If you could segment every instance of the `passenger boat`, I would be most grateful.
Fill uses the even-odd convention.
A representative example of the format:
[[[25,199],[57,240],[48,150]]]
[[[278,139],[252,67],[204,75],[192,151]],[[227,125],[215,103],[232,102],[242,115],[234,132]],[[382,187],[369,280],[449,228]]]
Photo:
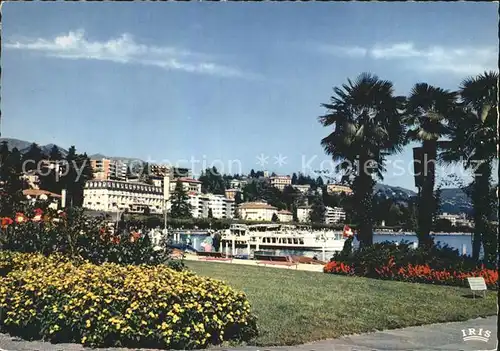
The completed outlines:
[[[233,224],[222,236],[221,240],[222,246],[227,248],[231,247],[233,252],[238,248],[247,248],[250,253],[251,248],[256,250],[263,249],[289,249],[309,251],[314,251],[337,252],[342,250],[345,240],[342,235],[342,231],[324,230],[313,230],[310,227],[304,226],[277,224],[257,224],[253,225],[237,224]]]

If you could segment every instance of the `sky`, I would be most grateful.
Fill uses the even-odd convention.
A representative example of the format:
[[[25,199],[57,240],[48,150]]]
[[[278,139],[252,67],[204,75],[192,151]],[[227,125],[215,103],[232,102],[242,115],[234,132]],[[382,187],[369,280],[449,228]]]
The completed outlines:
[[[130,2],[118,4],[110,2],[11,2],[2,5],[2,136],[37,142],[41,144],[54,143],[66,148],[74,144],[79,152],[141,158],[146,161],[190,166],[195,173],[212,164],[225,173],[248,172],[252,169],[273,171],[279,174],[320,170],[331,173],[332,163],[319,143],[331,130],[318,123],[318,117],[326,112],[320,105],[329,101],[333,89],[363,72],[371,72],[394,83],[396,95],[407,95],[416,82],[425,82],[447,89],[456,89],[464,78],[498,67],[498,5],[494,3],[439,2],[413,3],[354,2],[346,3],[288,3]],[[390,157],[384,183],[414,189],[411,162],[412,144],[401,153]],[[464,170],[441,168],[441,176]],[[405,169],[395,172],[394,161]]]

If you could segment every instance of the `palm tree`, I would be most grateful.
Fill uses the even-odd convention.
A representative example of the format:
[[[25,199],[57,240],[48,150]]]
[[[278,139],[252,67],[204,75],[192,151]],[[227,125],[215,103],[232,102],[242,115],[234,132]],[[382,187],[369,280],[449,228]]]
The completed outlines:
[[[472,246],[472,256],[478,261],[482,242],[484,247],[485,259],[495,263],[497,256],[497,239],[495,230],[490,223],[493,209],[498,208],[491,190],[491,178],[493,161],[498,158],[498,132],[497,128],[498,112],[498,87],[499,73],[491,71],[465,79],[462,83],[459,91],[461,100],[462,109],[450,123],[451,133],[452,138],[447,149],[443,154],[443,160],[451,162],[460,162],[468,169],[474,171],[471,192],[474,211],[473,215],[475,224]]]
[[[321,124],[326,127],[334,126],[333,130],[329,135],[322,139],[321,144],[327,154],[332,156],[334,161],[340,161],[337,170],[343,173],[343,180],[352,181],[354,210],[358,223],[360,242],[362,246],[372,245],[373,239],[373,215],[372,211],[374,178],[383,179],[382,173],[385,169],[385,160],[387,155],[401,151],[404,141],[404,126],[401,120],[405,98],[394,96],[393,82],[382,80],[373,74],[362,73],[354,82],[348,79],[347,83],[333,89],[334,93],[329,104],[321,104],[329,112],[325,115],[318,118]]]
[[[407,134],[408,140],[413,141],[421,141],[423,156],[421,180],[422,179],[420,195],[418,201],[418,217],[417,234],[420,247],[429,248],[433,245],[433,240],[430,235],[434,218],[437,213],[439,206],[438,200],[434,193],[435,179],[435,167],[440,139],[448,134],[447,119],[455,112],[457,105],[457,93],[446,90],[423,83],[417,83],[413,88],[407,101],[405,121],[410,128]]]

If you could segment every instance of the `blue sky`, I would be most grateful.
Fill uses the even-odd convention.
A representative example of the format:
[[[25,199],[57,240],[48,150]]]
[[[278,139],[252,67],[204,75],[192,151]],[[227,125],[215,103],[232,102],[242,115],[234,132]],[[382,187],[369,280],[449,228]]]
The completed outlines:
[[[498,52],[498,5],[491,3],[168,3],[143,2],[123,3],[39,3],[17,2],[3,4],[2,45],[2,136],[36,141],[41,144],[55,143],[64,147],[74,145],[82,152],[142,158],[149,161],[189,164],[195,159],[194,172],[213,163],[224,171],[264,169],[281,173],[320,168],[330,168],[319,141],[330,132],[318,123],[317,117],[325,112],[319,105],[328,101],[333,88],[367,70],[394,82],[397,94],[407,94],[415,82],[425,82],[454,90],[464,77],[496,68]],[[394,175],[390,167],[384,183],[413,188],[412,174]],[[389,160],[402,159],[406,169],[412,157],[409,146],[403,153]],[[264,167],[256,163],[260,154],[269,162]]]

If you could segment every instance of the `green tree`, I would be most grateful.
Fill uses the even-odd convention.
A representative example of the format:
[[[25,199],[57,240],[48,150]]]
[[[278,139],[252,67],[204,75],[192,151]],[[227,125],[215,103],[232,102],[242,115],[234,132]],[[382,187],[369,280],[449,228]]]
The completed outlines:
[[[23,182],[21,178],[22,172],[22,158],[21,154],[17,148],[13,148],[8,154],[3,149],[1,157],[6,159],[1,163],[0,175],[2,182],[2,193],[0,197],[0,215],[12,217],[15,213],[16,209],[18,209],[19,204],[24,198],[22,191],[23,189]]]
[[[321,176],[318,176],[316,180],[316,185],[318,188],[322,188],[324,186],[324,182]]]
[[[28,172],[36,170],[40,166],[40,162],[46,158],[41,148],[35,143],[33,143],[28,150],[22,157],[22,163],[24,164],[24,168],[23,170]]]
[[[52,161],[58,161],[62,160],[62,156],[60,151],[58,147],[55,145],[54,144],[49,153],[49,159]]]
[[[383,80],[374,75],[362,73],[354,82],[350,80],[341,86],[333,88],[334,94],[329,103],[321,105],[327,109],[327,114],[319,118],[320,123],[326,127],[335,127],[329,135],[322,139],[321,144],[327,154],[332,156],[334,161],[341,161],[337,169],[343,174],[343,179],[352,182],[354,211],[358,224],[360,244],[365,247],[373,243],[373,190],[375,183],[374,178],[382,179],[386,156],[401,151],[404,141],[405,128],[402,122],[402,113],[405,101],[404,97],[394,96],[394,90],[392,82]]]
[[[432,228],[433,220],[433,212],[437,205],[437,200],[434,196],[435,178],[435,166],[437,158],[440,139],[448,134],[449,131],[446,124],[447,119],[450,119],[457,109],[457,94],[453,92],[429,85],[425,83],[418,83],[413,88],[408,99],[405,120],[410,128],[407,134],[409,140],[418,141],[422,142],[422,149],[424,157],[422,164],[422,185],[418,205],[418,225],[417,234],[419,241],[419,246],[428,249],[433,245],[433,241],[430,232]]]
[[[60,194],[62,189],[62,183],[60,180],[60,161],[62,160],[62,156],[60,152],[58,146],[54,145],[51,150],[49,154],[49,159],[53,164],[46,164],[43,168],[42,172],[39,176],[40,184],[41,189],[47,190],[56,194]]]
[[[483,244],[486,260],[492,263],[496,262],[498,243],[497,233],[490,223],[494,209],[498,209],[498,202],[496,196],[492,196],[491,176],[493,162],[498,158],[498,132],[497,128],[498,114],[498,84],[499,76],[498,72],[490,71],[477,76],[465,79],[459,89],[461,108],[450,121],[451,139],[447,144],[447,148],[443,155],[444,160],[450,162],[458,162],[462,164],[468,169],[473,171],[473,177],[471,197],[474,211],[473,218],[475,223],[472,247],[472,256],[478,261],[481,245]]]
[[[235,195],[235,204],[238,205],[243,202],[243,200],[242,195],[240,191],[237,191]]]
[[[293,173],[291,180],[291,184],[296,185],[297,183],[298,178],[296,173]]]
[[[311,211],[309,215],[309,218],[312,223],[324,223],[325,219],[325,216],[326,208],[323,203],[321,198],[317,196],[313,201],[311,207]]]
[[[191,210],[191,206],[188,202],[189,198],[180,180],[178,180],[175,187],[174,191],[170,200],[171,201],[170,216],[174,218],[191,218],[192,216]]]
[[[284,202],[286,206],[286,209],[291,211],[293,207],[297,202],[301,195],[300,191],[296,190],[296,189],[289,185],[287,185],[283,190],[282,194],[281,195],[282,202]]]
[[[68,153],[65,158],[63,174],[65,174],[62,178],[62,189],[66,189],[67,193],[66,205],[70,207],[81,207],[83,204],[83,192],[86,181],[92,179],[93,175],[92,169],[90,164],[90,160],[86,154],[77,154],[75,146],[71,146],[68,151]]]
[[[278,222],[279,220],[278,215],[275,213],[273,213],[271,221],[274,222]]]
[[[208,214],[208,218],[211,219],[213,218],[213,213],[212,208],[209,208]]]
[[[218,171],[216,167],[208,168],[200,175],[199,179],[202,183],[202,191],[205,193],[211,193],[215,194],[224,195],[225,193],[225,182],[223,177]]]

